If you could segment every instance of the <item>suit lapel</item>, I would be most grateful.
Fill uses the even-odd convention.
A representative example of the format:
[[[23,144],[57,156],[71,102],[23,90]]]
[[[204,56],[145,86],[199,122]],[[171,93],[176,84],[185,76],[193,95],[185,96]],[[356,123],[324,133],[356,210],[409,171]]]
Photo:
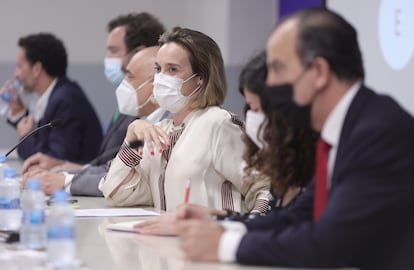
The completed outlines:
[[[111,121],[111,122],[105,135],[102,144],[101,142],[100,152],[102,152],[110,141],[114,133],[114,130],[117,130],[122,123],[128,118],[128,116],[121,114],[120,115],[116,121],[114,122]],[[112,117],[111,119],[113,119]]]
[[[331,187],[335,188],[334,187],[336,182],[339,181],[338,177],[343,165],[347,166],[346,162],[343,162],[343,159],[346,159],[346,154],[349,149],[353,145],[348,142],[353,139],[351,139],[355,124],[358,122],[358,117],[368,101],[374,94],[374,92],[363,85],[359,90],[352,102],[347,112],[341,132],[340,138],[335,160],[334,165],[333,171],[331,179]]]

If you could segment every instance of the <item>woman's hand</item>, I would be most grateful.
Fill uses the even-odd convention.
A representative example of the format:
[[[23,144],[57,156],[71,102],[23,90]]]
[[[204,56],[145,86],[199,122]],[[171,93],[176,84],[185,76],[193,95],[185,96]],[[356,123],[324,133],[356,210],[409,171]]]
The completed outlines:
[[[140,223],[136,224],[134,227],[135,231],[142,234],[157,235],[164,235],[173,236],[178,234],[178,231],[176,215],[172,213],[164,213],[150,220]]]
[[[158,126],[151,123],[145,120],[135,120],[128,126],[126,138],[125,138],[128,143],[132,142],[136,140],[143,140],[147,148],[151,155],[154,155],[156,151],[160,153],[164,150],[168,149],[170,142],[168,135]],[[140,148],[139,151],[142,156],[142,148]]]

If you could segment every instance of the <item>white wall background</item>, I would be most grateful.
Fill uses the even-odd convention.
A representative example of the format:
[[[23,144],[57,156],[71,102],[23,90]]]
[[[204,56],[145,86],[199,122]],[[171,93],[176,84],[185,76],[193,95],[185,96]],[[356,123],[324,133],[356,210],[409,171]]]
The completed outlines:
[[[103,73],[103,60],[105,53],[106,35],[106,24],[117,15],[132,12],[149,12],[156,16],[169,28],[177,25],[195,29],[203,32],[215,39],[222,51],[229,83],[229,93],[224,107],[241,114],[244,101],[237,91],[237,79],[241,66],[256,53],[265,48],[267,37],[276,21],[277,11],[277,0],[136,0],[34,0],[1,0],[0,5],[0,32],[2,36],[0,44],[0,83],[13,76],[18,38],[25,35],[42,31],[52,32],[64,41],[69,55],[69,77],[79,82],[82,86],[99,114],[101,121],[105,122],[110,118],[116,107],[116,102],[113,88],[105,79]],[[5,123],[5,119],[0,119],[0,148],[7,148],[17,141],[14,130]]]
[[[16,41],[20,36],[41,31],[50,31],[59,36],[66,43],[71,63],[102,63],[102,59],[105,52],[106,30],[107,22],[118,15],[134,11],[138,12],[147,11],[157,16],[168,28],[178,25],[199,30],[211,36],[220,45],[226,63],[230,65],[241,64],[247,54],[263,46],[268,34],[276,20],[277,8],[276,0],[262,0],[258,1],[244,0],[82,0],[35,0],[1,0],[0,5],[0,33],[2,33],[2,41],[0,45],[0,61],[15,62]]]
[[[407,111],[414,115],[414,92],[412,88],[414,81],[413,73],[414,65],[414,1],[410,0],[381,0],[359,1],[356,9],[354,1],[340,0],[327,0],[327,6],[340,14],[350,21],[357,30],[359,42],[363,56],[366,77],[365,81],[368,86],[372,87],[377,91],[391,96],[397,100]],[[404,63],[399,68],[395,68],[391,63]]]

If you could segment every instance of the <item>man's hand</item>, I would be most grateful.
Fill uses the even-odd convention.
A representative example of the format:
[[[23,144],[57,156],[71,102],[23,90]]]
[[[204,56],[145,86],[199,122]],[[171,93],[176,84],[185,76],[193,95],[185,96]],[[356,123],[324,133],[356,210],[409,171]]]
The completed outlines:
[[[183,250],[185,255],[187,259],[199,261],[218,261],[218,254],[219,242],[222,235],[224,231],[223,227],[217,222],[211,219],[207,220],[196,220],[184,220],[178,222],[180,242],[180,245]]]
[[[22,118],[18,123],[16,127],[17,135],[18,133],[19,138],[21,138],[27,134],[35,128],[36,124],[36,123],[33,116],[32,115],[28,115],[28,116]]]
[[[50,169],[57,166],[64,164],[64,160],[57,159],[47,155],[40,152],[39,152],[27,158],[23,164],[22,171],[24,173],[28,172],[28,171],[36,168],[45,169]]]
[[[18,93],[18,89],[17,89],[13,87],[13,83],[12,79],[5,82],[5,84],[1,87],[0,91],[0,95],[1,95],[7,90],[5,89],[10,89],[10,87],[14,88],[12,89],[13,93],[9,92],[10,96],[9,107],[11,116],[14,116],[25,111],[26,107],[20,97]]]
[[[23,175],[22,186],[23,189],[26,188],[26,183],[29,178],[36,178],[40,180],[41,182],[41,188],[45,194],[49,195],[53,194],[54,191],[64,188],[65,184],[65,178],[64,174],[60,173],[51,172],[47,170],[39,169],[33,169]]]

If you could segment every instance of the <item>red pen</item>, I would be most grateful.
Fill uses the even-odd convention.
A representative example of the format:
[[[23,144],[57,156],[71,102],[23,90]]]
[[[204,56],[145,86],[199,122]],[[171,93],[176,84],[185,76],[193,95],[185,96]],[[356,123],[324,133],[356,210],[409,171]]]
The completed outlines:
[[[186,182],[185,193],[184,203],[187,204],[189,200],[190,190],[191,182],[191,178],[188,178]]]

